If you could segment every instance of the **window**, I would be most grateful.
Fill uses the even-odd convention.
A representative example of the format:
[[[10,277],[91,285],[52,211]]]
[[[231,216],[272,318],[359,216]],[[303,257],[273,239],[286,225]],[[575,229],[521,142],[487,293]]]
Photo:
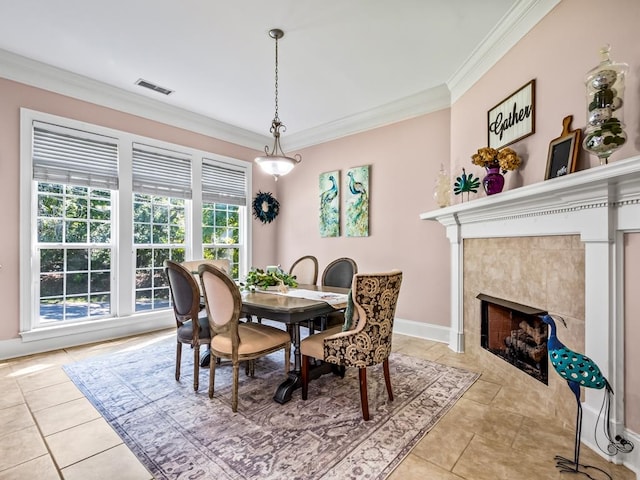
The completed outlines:
[[[186,249],[186,201],[191,199],[191,156],[177,152],[155,148],[147,145],[133,144],[133,230],[136,266],[135,311],[151,310],[170,307],[169,288],[163,270],[164,260],[184,261]]]
[[[220,259],[227,258],[230,262],[230,273],[233,278],[239,279],[240,250],[242,246],[241,227],[242,206],[247,204],[246,172],[234,168],[228,165],[222,165],[206,159],[202,166],[202,196],[203,200],[202,217],[202,239],[204,258],[213,259]]]
[[[163,270],[163,262],[167,259],[178,261],[195,258],[229,258],[236,279],[247,271],[250,262],[247,244],[250,223],[246,215],[251,167],[248,163],[142,137],[123,132],[23,109],[21,135],[22,141],[21,264],[27,273],[21,281],[21,330],[24,335],[46,326],[85,325],[88,331],[93,320],[134,322],[148,313],[164,311],[171,318],[169,290]]]
[[[61,321],[103,317],[111,315],[111,270],[112,192],[117,189],[117,146],[114,138],[91,134],[42,122],[34,122],[33,127],[33,176],[36,192],[36,244],[38,272],[38,306],[37,325],[45,325]]]

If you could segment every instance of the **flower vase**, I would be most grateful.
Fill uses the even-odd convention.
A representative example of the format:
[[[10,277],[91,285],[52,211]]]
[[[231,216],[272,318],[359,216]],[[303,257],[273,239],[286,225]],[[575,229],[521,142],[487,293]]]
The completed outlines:
[[[501,192],[504,186],[505,181],[504,177],[500,172],[500,167],[486,167],[487,174],[482,181],[483,186],[487,195],[492,195]]]

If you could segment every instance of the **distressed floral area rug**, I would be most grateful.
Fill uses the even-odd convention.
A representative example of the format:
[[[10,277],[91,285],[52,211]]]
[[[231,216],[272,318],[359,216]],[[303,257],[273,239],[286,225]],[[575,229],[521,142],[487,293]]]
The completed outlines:
[[[344,379],[330,373],[310,382],[308,401],[303,401],[299,390],[294,391],[291,401],[281,405],[273,400],[275,389],[284,380],[283,353],[277,352],[256,362],[254,378],[247,377],[241,367],[238,413],[231,412],[231,365],[224,362],[217,366],[214,399],[207,398],[208,368],[201,369],[199,391],[194,393],[190,348],[184,346],[181,382],[175,382],[175,340],[172,336],[137,348],[92,358],[65,366],[65,371],[156,479],[204,479],[227,480],[250,479],[277,480],[384,479],[476,380],[478,375],[461,369],[395,353],[390,358],[390,371],[395,401],[388,402],[381,366],[368,368],[370,421],[364,422],[361,416],[357,370],[348,368]]]

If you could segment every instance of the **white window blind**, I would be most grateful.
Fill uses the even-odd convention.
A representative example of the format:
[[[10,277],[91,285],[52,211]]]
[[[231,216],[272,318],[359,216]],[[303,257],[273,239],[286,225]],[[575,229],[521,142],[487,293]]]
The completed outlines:
[[[33,121],[33,179],[43,182],[69,184],[116,190],[118,189],[118,147],[115,139],[109,137],[38,121]]]
[[[245,171],[224,166],[205,159],[202,166],[202,194],[204,203],[220,203],[236,205],[246,205],[246,187],[247,183]]]
[[[188,199],[192,198],[191,179],[191,155],[184,153],[149,146],[137,143],[133,143],[133,158],[132,168],[133,174],[133,190],[138,193],[142,193]]]

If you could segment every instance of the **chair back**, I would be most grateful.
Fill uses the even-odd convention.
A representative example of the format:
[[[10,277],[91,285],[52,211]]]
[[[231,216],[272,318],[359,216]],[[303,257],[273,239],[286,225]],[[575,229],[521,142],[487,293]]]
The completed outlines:
[[[300,258],[293,263],[288,273],[296,277],[296,281],[300,284],[314,285],[317,283],[318,269],[318,262],[315,256],[308,255]]]
[[[235,346],[237,347],[239,341],[238,334],[238,325],[242,304],[242,300],[240,290],[231,277],[220,269],[208,263],[203,263],[198,268],[198,272],[200,277],[212,338],[216,335],[222,333],[230,333]]]
[[[201,259],[197,260],[191,260],[182,262],[182,265],[186,267],[192,273],[197,276],[198,269],[199,265],[204,264],[208,264],[213,265],[221,269],[227,273],[231,272],[230,271],[230,261],[227,259]]]
[[[174,313],[178,328],[186,322],[193,319],[197,320],[200,309],[200,296],[198,284],[189,270],[179,263],[169,260],[165,260],[163,264],[170,288]]]
[[[352,335],[325,341],[325,355],[340,355],[342,359],[338,363],[348,366],[354,366],[358,367],[375,365],[381,363],[388,358],[391,352],[393,326],[396,307],[402,281],[402,273],[399,269],[386,273],[356,274],[353,279],[352,290],[353,304],[357,314],[356,326],[348,332]],[[337,353],[344,352],[344,356]]]
[[[329,286],[347,288],[351,287],[354,275],[356,274],[358,270],[356,262],[350,258],[344,257],[335,260],[328,264],[324,270],[322,275],[321,284],[324,286]]]

